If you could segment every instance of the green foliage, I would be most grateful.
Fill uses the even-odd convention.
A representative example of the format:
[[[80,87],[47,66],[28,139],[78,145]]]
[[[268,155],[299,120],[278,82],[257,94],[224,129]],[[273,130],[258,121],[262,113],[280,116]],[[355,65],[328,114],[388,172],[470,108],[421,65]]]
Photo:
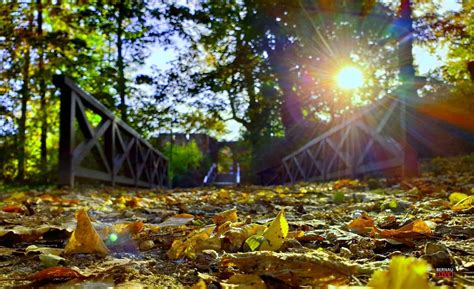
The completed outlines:
[[[177,145],[170,143],[166,143],[163,149],[163,153],[168,157],[170,163],[169,174],[174,183],[179,183],[180,179],[185,178],[187,174],[194,170],[198,169],[200,165],[204,158],[202,153],[194,140],[184,145]]]

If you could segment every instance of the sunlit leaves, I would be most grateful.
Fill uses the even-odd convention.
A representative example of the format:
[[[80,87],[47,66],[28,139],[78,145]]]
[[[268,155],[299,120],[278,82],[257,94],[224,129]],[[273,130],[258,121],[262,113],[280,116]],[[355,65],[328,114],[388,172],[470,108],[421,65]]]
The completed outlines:
[[[254,235],[249,237],[245,242],[250,251],[260,250],[275,251],[279,249],[283,244],[288,234],[289,228],[283,209],[270,224],[266,230],[260,235]]]
[[[384,271],[375,271],[368,284],[369,287],[380,289],[404,289],[408,288],[427,289],[433,288],[429,285],[427,273],[430,267],[427,262],[421,259],[416,259],[412,257],[397,256],[392,258],[388,270]]]
[[[64,254],[66,255],[82,253],[93,254],[106,255],[110,252],[102,240],[93,227],[91,222],[87,213],[84,209],[80,209],[77,213],[76,217],[77,223],[76,229],[72,234],[64,250]]]

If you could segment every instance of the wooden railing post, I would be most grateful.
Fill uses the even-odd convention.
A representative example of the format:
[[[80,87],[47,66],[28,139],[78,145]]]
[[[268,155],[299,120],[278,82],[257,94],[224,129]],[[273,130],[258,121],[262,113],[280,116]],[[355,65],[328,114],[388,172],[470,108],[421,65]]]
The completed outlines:
[[[60,108],[60,130],[59,153],[59,183],[62,185],[66,185],[72,188],[74,185],[73,157],[74,145],[74,135],[75,105],[76,104],[75,97],[75,93],[65,84],[64,77],[56,75],[53,79],[54,84],[59,87],[61,92],[60,97],[61,101]]]
[[[116,141],[115,137],[116,135],[115,130],[116,132],[116,124],[115,119],[112,119],[112,121],[104,136],[105,154],[111,170],[111,180],[112,186],[115,186],[115,182],[116,170],[114,157],[115,155]]]

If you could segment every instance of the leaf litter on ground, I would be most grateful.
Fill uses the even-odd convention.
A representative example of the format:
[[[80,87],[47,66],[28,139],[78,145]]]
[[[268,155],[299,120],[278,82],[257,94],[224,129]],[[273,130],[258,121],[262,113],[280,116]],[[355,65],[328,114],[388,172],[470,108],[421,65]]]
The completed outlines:
[[[127,188],[100,188],[84,187],[73,191],[65,189],[49,189],[45,191],[22,191],[0,195],[0,286],[6,287],[67,281],[64,286],[101,282],[118,286],[136,286],[182,288],[188,286],[195,288],[293,288],[308,286],[315,288],[377,288],[384,289],[413,288],[468,288],[473,285],[474,254],[472,250],[474,234],[473,220],[474,162],[453,158],[434,164],[426,164],[422,177],[402,180],[390,179],[340,180],[322,183],[300,183],[289,186],[260,187],[256,186],[162,190],[151,190]],[[453,270],[451,278],[436,273],[440,270]],[[443,172],[439,163],[451,167]]]

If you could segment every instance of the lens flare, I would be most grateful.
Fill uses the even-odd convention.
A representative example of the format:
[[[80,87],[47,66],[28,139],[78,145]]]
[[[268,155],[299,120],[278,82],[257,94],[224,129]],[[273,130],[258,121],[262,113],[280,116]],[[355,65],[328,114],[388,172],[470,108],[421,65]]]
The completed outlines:
[[[345,67],[341,70],[337,76],[337,85],[344,89],[354,89],[360,87],[364,84],[364,77],[362,71],[356,67],[348,66],[349,67]]]
[[[118,235],[114,233],[113,233],[109,235],[109,239],[112,243],[113,242],[117,241],[118,237]]]

